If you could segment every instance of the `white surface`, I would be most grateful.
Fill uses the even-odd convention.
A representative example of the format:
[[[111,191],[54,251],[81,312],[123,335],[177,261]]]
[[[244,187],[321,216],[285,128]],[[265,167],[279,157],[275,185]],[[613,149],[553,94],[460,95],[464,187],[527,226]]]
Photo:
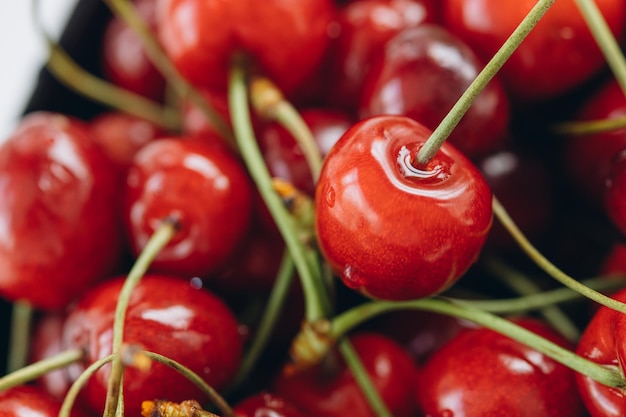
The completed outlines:
[[[46,53],[43,43],[33,21],[31,10],[31,0],[0,0],[0,141],[4,140],[11,132],[17,123],[28,98],[31,94],[39,70],[45,61]],[[48,33],[56,39],[60,34],[78,0],[39,0],[40,14],[42,22]]]

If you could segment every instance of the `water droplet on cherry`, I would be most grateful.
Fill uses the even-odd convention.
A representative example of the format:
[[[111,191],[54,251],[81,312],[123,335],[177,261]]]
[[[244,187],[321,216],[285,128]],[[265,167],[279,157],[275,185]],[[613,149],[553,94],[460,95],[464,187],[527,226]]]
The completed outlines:
[[[358,270],[352,266],[348,264],[344,269],[343,274],[344,281],[346,285],[350,288],[356,289],[361,288],[364,284],[364,278]]]
[[[330,208],[334,207],[335,203],[335,199],[336,195],[335,190],[332,186],[328,186],[324,191],[325,196],[325,200],[327,204]]]

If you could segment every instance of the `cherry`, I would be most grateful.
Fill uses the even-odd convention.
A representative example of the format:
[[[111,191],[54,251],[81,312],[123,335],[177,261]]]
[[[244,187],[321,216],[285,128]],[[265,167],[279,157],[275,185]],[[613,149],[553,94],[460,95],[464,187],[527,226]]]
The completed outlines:
[[[330,100],[334,106],[338,106],[351,113],[355,112],[365,79],[375,57],[383,52],[385,43],[403,29],[417,26],[423,23],[435,23],[437,19],[435,0],[355,0],[345,5],[339,10],[337,19],[340,29],[339,36],[331,42],[330,63],[330,84],[327,88],[330,94]]]
[[[246,236],[249,227],[252,209],[252,192],[251,185],[243,165],[222,143],[219,137],[212,135],[192,138],[167,137],[152,142],[142,148],[136,155],[127,177],[124,217],[134,253],[139,253],[162,220],[174,216],[180,225],[180,231],[157,256],[152,264],[153,270],[189,277],[207,278],[225,265]]]
[[[218,390],[224,387],[237,369],[242,351],[242,342],[236,319],[226,305],[212,293],[177,277],[150,275],[143,278],[133,292],[126,315],[124,338],[125,343],[158,353],[179,362],[198,374],[209,384]],[[106,282],[94,288],[81,299],[69,313],[63,327],[63,339],[65,347],[84,349],[87,354],[86,363],[69,366],[68,370],[73,379],[89,364],[110,354],[115,310],[117,301],[123,282],[121,277]],[[204,398],[192,382],[165,365],[154,363],[147,373],[133,368],[126,368],[124,376],[125,415],[140,415],[141,401],[149,399],[166,399],[177,402],[188,399],[200,399]],[[83,390],[85,404],[95,411],[102,414],[111,365],[106,365],[91,378]]]
[[[471,265],[479,254],[492,222],[491,191],[477,168],[451,144],[444,144],[433,159],[424,167],[415,166],[415,156],[431,132],[410,118],[401,116],[378,116],[359,122],[344,134],[327,156],[319,180],[315,199],[316,207],[315,217],[318,242],[324,256],[346,285],[371,297],[392,300],[419,298],[443,291],[454,283]]]
[[[236,405],[233,410],[236,417],[306,417],[307,415],[301,412],[286,400],[275,394],[268,392],[261,392],[244,399]]]
[[[116,85],[155,100],[163,100],[166,83],[164,78],[152,63],[144,48],[143,43],[131,27],[119,17],[113,17],[108,23],[103,34],[102,45],[102,65],[105,76]],[[134,0],[133,4],[139,14],[144,20],[150,30],[156,32],[157,28],[156,13],[156,0]]]
[[[579,341],[576,352],[582,356],[610,368],[616,368],[623,372],[623,360],[625,352],[624,339],[625,335],[624,330],[624,315],[605,307],[600,307],[586,327],[584,332]],[[580,393],[589,413],[594,417],[618,416],[626,406],[626,400],[622,389],[611,388],[596,382],[585,376],[577,375],[577,381]],[[611,296],[621,301],[626,301],[626,290],[621,290]]]
[[[432,356],[421,369],[416,386],[417,400],[424,414],[432,416],[485,416],[489,415],[571,417],[584,415],[584,408],[577,391],[573,371],[529,347],[488,329],[465,329]],[[514,320],[520,325],[564,347],[569,347],[569,343],[545,324],[528,318]]]
[[[194,85],[214,91],[226,91],[227,71],[235,53],[242,52],[248,54],[255,65],[268,76],[287,94],[301,84],[315,72],[326,50],[329,40],[327,32],[335,13],[333,0],[276,0],[261,2],[253,0],[230,2],[214,0],[163,0],[158,3],[158,28],[160,40],[167,54],[179,71]]]
[[[401,31],[386,44],[385,51],[367,76],[359,107],[361,117],[385,114],[404,115],[412,118],[431,129],[435,129],[484,66],[471,49],[461,40],[440,26],[424,24],[418,27]],[[468,156],[477,156],[492,150],[500,144],[507,135],[509,120],[509,104],[500,81],[496,77],[477,98],[448,140]]]
[[[292,376],[280,375],[274,384],[275,392],[311,416],[326,416],[330,417],[341,416],[368,417],[374,414],[364,397],[353,376],[336,352],[332,352],[327,365],[323,364]],[[390,411],[396,417],[414,416],[416,410],[413,395],[413,383],[417,370],[411,358],[401,346],[389,338],[377,333],[360,333],[349,337],[368,374]]]
[[[614,131],[569,137],[565,143],[564,152],[567,173],[578,190],[582,192],[581,194],[598,207],[602,207],[605,191],[605,184],[610,172],[612,162],[616,154],[626,148],[626,129],[619,129]],[[626,117],[626,100],[619,84],[614,80],[610,80],[599,87],[591,96],[587,97],[574,119],[575,121],[608,120]]]
[[[574,1],[568,0],[556,2],[510,58],[500,72],[502,79],[511,95],[518,100],[542,100],[561,94],[579,85],[605,66],[605,60]],[[443,5],[443,19],[446,27],[466,42],[485,61],[492,57],[536,3],[536,0],[444,0]],[[623,35],[626,27],[626,7],[621,1],[609,0],[595,1],[614,35],[619,38]]]
[[[59,114],[42,112],[27,115],[0,149],[0,191],[3,197],[0,202],[0,227],[2,234],[0,241],[0,266],[3,272],[0,278],[0,295],[10,300],[26,300],[38,309],[60,310],[78,296],[91,284],[118,271],[122,255],[122,232],[115,207],[117,193],[115,168],[94,141],[87,127],[80,121]]]
[[[42,389],[38,387],[23,385],[0,392],[0,417],[57,417],[61,407],[61,401],[51,396]],[[77,410],[73,409],[71,413],[71,417],[82,417],[86,415]]]

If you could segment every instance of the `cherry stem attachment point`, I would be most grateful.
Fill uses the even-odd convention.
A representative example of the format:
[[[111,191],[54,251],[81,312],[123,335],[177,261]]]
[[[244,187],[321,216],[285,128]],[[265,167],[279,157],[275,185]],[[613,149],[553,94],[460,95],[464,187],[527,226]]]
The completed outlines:
[[[625,314],[626,314],[626,304],[618,301],[588,287],[579,282],[568,275],[551,262],[538,250],[531,244],[515,223],[495,196],[493,196],[492,205],[494,214],[518,244],[523,251],[528,255],[530,259],[546,273],[565,286],[598,303],[602,305]]]
[[[447,139],[478,96],[502,67],[553,4],[555,0],[539,0],[527,15],[473,81],[427,140],[424,145],[419,151],[416,158],[419,165],[426,165],[435,155],[439,149]]]
[[[27,362],[27,357],[29,350],[29,342],[31,330],[33,311],[32,305],[25,301],[15,301],[12,306],[12,311],[10,337],[9,353],[7,361],[7,370],[9,373],[23,368]]]

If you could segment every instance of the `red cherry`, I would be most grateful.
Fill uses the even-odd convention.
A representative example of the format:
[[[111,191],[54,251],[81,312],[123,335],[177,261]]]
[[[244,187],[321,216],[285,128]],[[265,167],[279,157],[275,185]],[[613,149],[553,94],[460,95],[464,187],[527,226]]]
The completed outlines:
[[[60,400],[54,398],[39,387],[29,386],[24,385],[12,388],[4,391],[0,391],[0,417],[56,417],[59,415],[61,404]],[[86,415],[74,408],[71,412],[71,417],[82,417]]]
[[[242,348],[242,342],[235,317],[223,302],[207,290],[190,285],[188,281],[175,277],[149,275],[144,277],[135,289],[131,297],[126,316],[124,342],[164,355],[181,363],[200,375],[206,382],[218,390],[224,387],[238,367]],[[84,349],[88,354],[84,364],[70,366],[69,371],[72,378],[76,378],[89,364],[110,354],[115,310],[123,279],[119,278],[107,282],[93,289],[83,297],[69,313],[63,328],[63,339],[66,347]],[[154,363],[147,373],[133,368],[126,368],[124,376],[125,415],[140,415],[142,401],[148,399],[166,399],[177,402],[189,399],[205,400],[192,382],[165,365]],[[95,411],[102,413],[110,371],[110,364],[97,372],[89,381],[84,389],[85,404]]]
[[[331,77],[329,90],[331,103],[340,107],[351,113],[355,112],[365,79],[376,56],[383,52],[385,43],[395,35],[406,28],[412,28],[424,23],[436,23],[436,2],[431,0],[356,0],[350,2],[340,9],[337,18],[340,30],[339,35],[331,45],[330,59]]]
[[[588,324],[578,343],[576,352],[582,356],[610,368],[616,368],[623,372],[626,347],[624,343],[626,339],[624,315],[620,313],[605,307],[600,307],[597,312]],[[626,398],[622,390],[605,386],[583,375],[577,375],[576,378],[581,396],[591,416],[596,417],[620,416],[626,408]],[[626,290],[622,290],[611,296],[622,302],[626,301]]]
[[[106,77],[118,86],[155,100],[162,100],[166,83],[164,78],[154,65],[145,51],[143,43],[132,28],[127,25],[121,18],[114,17],[107,25],[103,35],[102,44],[102,53],[103,69]],[[150,30],[156,33],[156,0],[134,0],[133,4],[139,14],[144,20]]]
[[[475,78],[483,66],[473,51],[461,40],[442,27],[429,24],[401,31],[386,44],[385,53],[380,55],[379,61],[368,74],[359,106],[360,117],[386,114],[403,115],[411,117],[431,129],[435,129]],[[509,118],[509,103],[499,79],[495,78],[477,98],[450,137],[449,141],[468,156],[476,156],[492,150],[507,137]]]
[[[556,2],[510,58],[500,72],[503,82],[516,99],[533,100],[549,98],[567,91],[588,79],[605,65],[605,60],[574,1],[566,0]],[[443,2],[443,18],[447,28],[461,38],[477,52],[485,62],[493,56],[535,4],[536,0],[447,0]],[[610,0],[597,0],[597,4],[613,33],[620,40],[626,27],[626,6],[622,1]]]
[[[573,371],[529,347],[490,330],[480,328],[464,330],[432,356],[421,370],[416,387],[417,399],[424,414],[432,416],[501,416],[571,417],[584,415],[584,408],[577,391]],[[569,347],[568,342],[546,325],[532,319],[517,319],[518,324],[564,347]]]
[[[315,199],[317,236],[323,255],[346,285],[374,298],[397,300],[424,297],[444,290],[454,283],[471,265],[479,254],[492,222],[491,193],[487,184],[476,167],[450,144],[445,144],[425,168],[413,166],[416,154],[432,132],[410,118],[399,116],[378,116],[357,123],[343,136],[327,156],[320,176]]]
[[[139,253],[162,220],[172,216],[178,220],[181,228],[170,242],[157,256],[152,264],[152,270],[183,276],[206,278],[212,275],[228,261],[247,234],[250,222],[252,207],[252,194],[251,185],[246,172],[239,160],[224,146],[217,136],[204,136],[196,138],[163,138],[146,145],[137,153],[133,165],[129,168],[125,202],[125,220],[134,252]]]
[[[328,360],[328,368],[323,365],[289,376],[281,375],[274,384],[277,393],[311,416],[337,417],[342,416],[369,417],[374,415],[350,371],[339,357],[337,352],[333,352]],[[417,370],[412,360],[401,346],[389,338],[375,333],[361,333],[351,337],[350,339],[372,382],[394,417],[405,417],[414,416],[416,409],[413,394],[413,383]]]
[[[613,131],[589,135],[575,136],[568,138],[565,144],[564,152],[567,172],[577,189],[581,191],[584,196],[596,206],[602,206],[605,190],[605,184],[610,172],[612,161],[621,150],[626,149],[626,129],[619,129]],[[620,86],[615,80],[611,80],[602,86],[585,101],[574,120],[578,121],[605,120],[615,119],[626,116],[626,100]]]
[[[117,194],[115,168],[99,147],[95,144],[86,126],[77,120],[54,113],[36,113],[26,117],[0,149],[0,227],[1,232],[0,247],[0,295],[10,300],[26,300],[37,308],[50,310],[61,309],[78,296],[92,283],[117,271],[122,255],[122,234],[115,208]]]
[[[227,72],[234,54],[243,52],[251,56],[253,62],[286,93],[291,92],[313,74],[320,63],[328,43],[327,31],[336,11],[332,0],[275,0],[260,2],[253,0],[230,2],[215,0],[161,0],[158,4],[158,16],[159,38],[168,56],[181,73],[196,86],[215,91],[226,91]]]
[[[285,399],[275,394],[267,392],[262,392],[246,398],[236,405],[233,410],[236,417],[306,417],[306,415],[297,409]]]

